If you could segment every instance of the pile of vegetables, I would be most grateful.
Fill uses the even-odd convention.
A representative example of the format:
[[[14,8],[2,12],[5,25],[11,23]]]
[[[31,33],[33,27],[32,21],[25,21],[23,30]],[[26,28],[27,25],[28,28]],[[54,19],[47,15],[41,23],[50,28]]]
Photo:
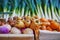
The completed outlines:
[[[23,28],[31,28],[33,30],[44,30],[55,31],[60,32],[60,25],[57,21],[44,18],[40,18],[37,16],[31,16],[33,17],[27,16],[23,16],[25,17],[13,17],[13,19],[12,23],[10,19],[8,23],[12,26],[14,26],[20,29]],[[14,22],[13,23],[13,21],[14,21]]]
[[[0,19],[0,34],[33,34],[33,30],[31,28],[27,27],[25,27],[25,25],[23,21],[19,18],[17,19],[19,20],[16,20],[17,18],[13,20],[9,18],[10,19],[6,22],[4,19]]]
[[[35,30],[36,34],[38,34],[38,30],[44,30],[53,31],[60,32],[60,24],[57,22],[56,21],[44,18],[39,18],[38,16],[34,16],[30,17],[30,16],[19,17],[15,16],[15,17],[12,18],[14,19],[9,18],[7,22],[3,19],[0,19],[0,33],[7,34],[8,33],[19,34],[23,33],[21,34],[33,34]]]

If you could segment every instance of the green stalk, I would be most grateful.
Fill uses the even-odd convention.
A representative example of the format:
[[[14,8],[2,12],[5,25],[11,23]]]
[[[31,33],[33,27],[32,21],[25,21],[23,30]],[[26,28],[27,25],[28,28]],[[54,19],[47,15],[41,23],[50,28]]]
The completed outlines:
[[[52,19],[51,11],[49,7],[48,8],[48,13],[49,19]]]
[[[52,13],[53,20],[58,20],[58,17],[57,19],[55,12],[54,14],[54,9],[53,5],[51,5]]]
[[[28,14],[31,18],[31,13],[32,12],[28,11]]]
[[[36,16],[34,11],[32,11],[32,16]]]
[[[41,17],[44,18],[45,18],[43,10],[41,6],[40,7]]]
[[[13,12],[12,17],[16,16],[16,13],[14,8]]]
[[[35,0],[36,4],[34,5],[36,5],[35,12],[36,10],[36,14],[40,19],[42,17],[40,9],[41,4],[41,0]]]
[[[19,7],[18,13],[18,17],[20,17],[20,9]]]
[[[4,8],[4,12],[7,12],[7,8],[5,6]]]
[[[55,14],[57,18],[57,19],[55,20],[60,21],[60,18],[56,9],[55,7]]]
[[[37,4],[37,15],[40,19],[41,17],[41,12],[39,6]]]
[[[58,11],[60,17],[60,8]]]
[[[31,12],[31,16],[35,16],[34,8],[33,4],[33,0],[28,0],[28,4],[30,12]]]
[[[45,5],[44,10],[45,14],[45,18],[48,19],[49,18],[47,12],[47,5]]]
[[[24,6],[22,9],[21,17],[25,16],[24,15]]]
[[[3,12],[7,12],[7,6],[8,0],[5,1],[5,0],[4,1],[4,2],[3,6],[4,4]]]

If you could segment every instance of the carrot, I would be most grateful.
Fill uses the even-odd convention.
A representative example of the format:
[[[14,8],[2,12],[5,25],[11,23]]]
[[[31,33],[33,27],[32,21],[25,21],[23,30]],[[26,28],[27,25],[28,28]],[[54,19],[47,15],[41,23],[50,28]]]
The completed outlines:
[[[60,32],[60,25],[59,28],[58,27],[57,31]]]
[[[46,26],[42,26],[41,30],[42,28],[42,30],[46,30]]]
[[[40,21],[43,22],[48,22],[48,20],[44,18],[41,18]]]
[[[50,31],[52,31],[52,28],[48,26],[46,29]]]
[[[53,21],[52,21],[50,25],[52,29],[58,29],[59,28],[59,24],[57,22]]]

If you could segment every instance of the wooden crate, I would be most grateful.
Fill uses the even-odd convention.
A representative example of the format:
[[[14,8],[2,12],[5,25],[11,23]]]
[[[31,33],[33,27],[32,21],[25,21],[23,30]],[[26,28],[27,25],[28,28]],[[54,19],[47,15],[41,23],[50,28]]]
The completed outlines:
[[[0,34],[0,40],[34,40],[34,35],[32,34]]]

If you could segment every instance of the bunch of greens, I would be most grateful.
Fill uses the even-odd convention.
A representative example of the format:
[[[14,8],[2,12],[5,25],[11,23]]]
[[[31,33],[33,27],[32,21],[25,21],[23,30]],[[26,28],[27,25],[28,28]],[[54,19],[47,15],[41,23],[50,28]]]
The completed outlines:
[[[13,14],[10,16],[14,17],[12,16],[21,16],[19,17],[25,16],[29,16],[27,15],[31,16],[35,16],[36,15],[41,18],[43,17],[43,18],[56,20],[59,21],[60,20],[59,16],[60,18],[60,0],[0,0],[0,10],[4,12],[11,12]]]

